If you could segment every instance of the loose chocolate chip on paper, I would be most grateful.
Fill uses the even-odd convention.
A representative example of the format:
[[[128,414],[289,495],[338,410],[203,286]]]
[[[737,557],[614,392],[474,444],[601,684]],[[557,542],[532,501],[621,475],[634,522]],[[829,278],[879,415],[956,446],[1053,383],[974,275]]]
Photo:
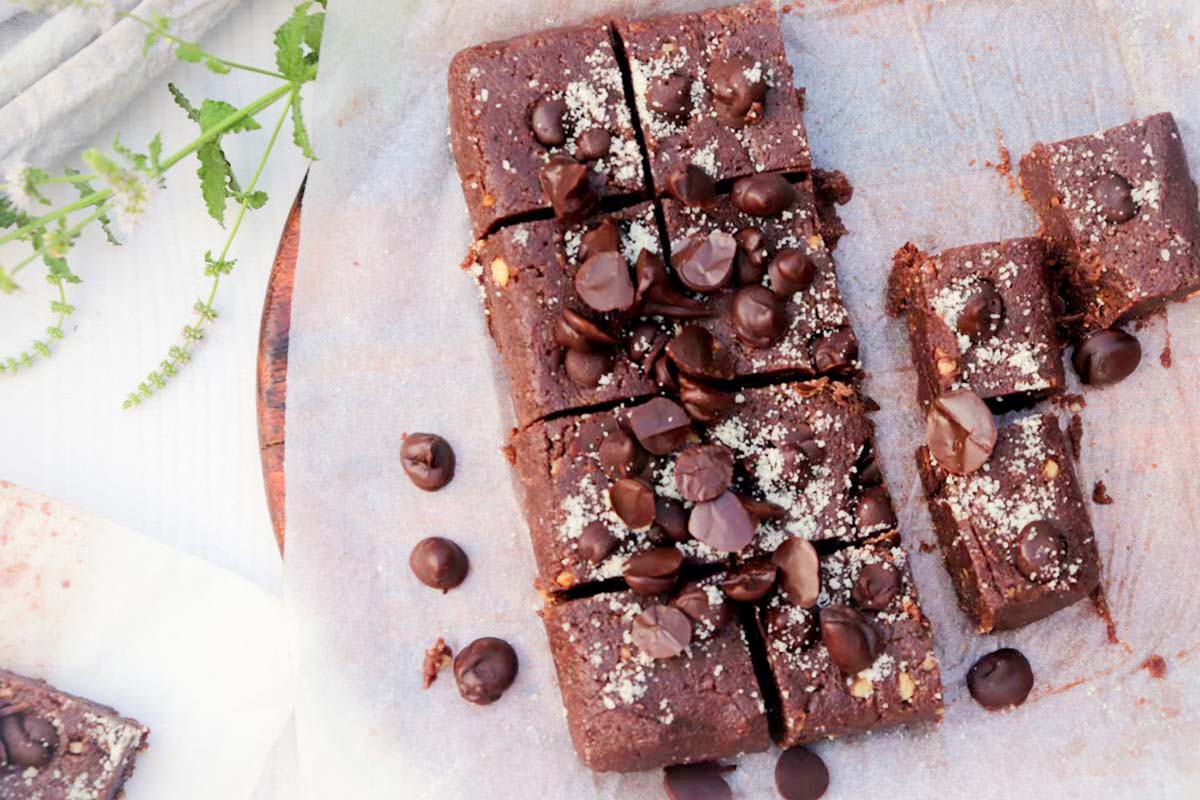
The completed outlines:
[[[1098,214],[1106,221],[1113,224],[1120,224],[1133,218],[1137,211],[1130,182],[1116,173],[1108,172],[1102,176],[1093,184],[1091,196]]]
[[[1063,532],[1056,521],[1045,519],[1033,521],[1025,525],[1020,532],[1015,543],[1015,560],[1019,571],[1029,580],[1041,583],[1047,582],[1057,577],[1065,556]]]
[[[820,571],[818,554],[812,544],[803,538],[791,537],[783,541],[771,556],[771,562],[779,569],[778,584],[792,604],[802,608],[811,608],[816,605],[820,592]]]
[[[712,423],[726,415],[737,403],[734,395],[683,375],[678,377],[679,397],[682,406],[691,418],[702,423]]]
[[[1083,384],[1098,386],[1111,384],[1121,381],[1135,371],[1141,360],[1142,351],[1139,339],[1117,328],[1093,332],[1077,344],[1071,361]]]
[[[683,563],[683,554],[675,548],[669,546],[655,548],[635,554],[629,558],[623,570],[625,581],[634,592],[645,595],[659,594],[670,591],[674,587]]]
[[[926,439],[931,453],[939,465],[950,472],[962,475],[969,474],[981,468],[989,459],[997,439],[997,430],[994,417],[982,399],[968,389],[960,389],[941,395],[932,402],[926,414]]]
[[[683,542],[689,539],[687,524],[689,513],[681,502],[673,498],[657,497],[656,504],[655,525],[662,529],[668,538],[676,542]]]
[[[1002,648],[980,658],[970,669],[967,676],[968,689],[972,697],[981,705],[991,711],[1022,704],[1032,689],[1034,677],[1029,661],[1023,654],[1013,648]]]
[[[740,285],[751,285],[760,283],[765,274],[769,249],[764,232],[758,227],[746,227],[737,231],[733,236],[738,245],[738,251],[735,267],[736,282]]]
[[[50,763],[59,745],[59,736],[54,726],[49,720],[30,712],[8,714],[0,719],[0,751],[7,752],[8,762],[18,768],[43,768]]]
[[[649,483],[640,478],[627,477],[616,480],[609,489],[609,500],[614,512],[630,529],[637,530],[648,528],[655,520],[655,490]]]
[[[733,359],[726,347],[707,330],[695,325],[689,325],[682,328],[678,334],[667,344],[666,353],[680,371],[695,378],[719,380],[727,380],[733,378],[735,372]]]
[[[469,569],[469,559],[461,547],[451,540],[441,537],[427,537],[416,544],[410,554],[409,563],[411,571],[425,585],[445,592],[460,585],[466,579]]]
[[[674,74],[672,75],[656,77],[651,80],[647,90],[647,105],[651,110],[678,122],[685,120],[691,111],[691,78],[683,75]]]
[[[707,74],[718,116],[730,127],[741,127],[755,122],[762,117],[767,88],[765,72],[760,62],[743,55],[736,55],[722,60],[717,60],[710,65]]]
[[[792,206],[796,200],[796,192],[791,183],[782,175],[775,173],[761,173],[740,179],[732,187],[731,200],[735,208],[747,214],[763,217],[777,216]]]
[[[422,433],[413,433],[404,437],[400,450],[401,465],[405,473],[416,487],[425,491],[436,491],[447,485],[454,477],[456,461],[454,451],[446,440],[436,434]]]
[[[624,431],[618,428],[609,433],[597,449],[602,470],[609,478],[614,480],[635,475],[641,472],[647,461],[646,454],[636,442]]]
[[[577,138],[575,152],[576,158],[585,162],[599,160],[610,152],[612,138],[610,133],[602,128],[591,128],[582,132]]]
[[[820,623],[821,635],[834,665],[848,674],[855,674],[872,665],[882,649],[882,642],[878,632],[870,620],[857,610],[845,605],[832,605],[820,610]]]
[[[666,455],[682,447],[692,433],[690,420],[684,410],[677,404],[666,398],[656,397],[631,409],[628,414],[629,427],[644,449],[655,455]]]
[[[694,582],[685,585],[670,601],[670,605],[679,609],[697,625],[712,631],[720,630],[732,618],[732,612],[725,602],[719,598],[715,604],[704,586],[699,583]]]
[[[1004,324],[1005,310],[1003,298],[991,281],[982,281],[966,300],[957,320],[957,328],[959,332],[974,341],[985,341],[998,333]]]
[[[667,178],[666,192],[671,196],[690,207],[702,208],[710,206],[714,203],[716,195],[715,184],[710,175],[702,168],[691,163],[681,162],[670,171]]]
[[[711,762],[704,763],[670,766],[664,769],[664,788],[670,800],[729,800],[733,797],[731,791],[722,774],[735,768]]]
[[[567,112],[567,104],[561,99],[543,96],[534,103],[530,113],[530,126],[536,140],[545,147],[557,147],[566,143],[567,133],[565,121]]]
[[[763,560],[755,560],[742,565],[728,575],[720,584],[722,591],[734,601],[749,603],[756,602],[766,596],[775,585],[778,569],[773,563]]]
[[[822,374],[849,374],[855,370],[859,352],[857,339],[851,328],[845,327],[826,335],[817,341],[813,348],[813,360],[815,369]]]
[[[828,769],[820,757],[804,747],[798,746],[787,749],[781,754],[775,768],[775,781],[777,790],[782,800],[818,800],[823,797],[828,788],[830,779]]]
[[[617,252],[610,251],[596,254],[587,259],[578,269],[574,278],[575,291],[587,306],[598,312],[625,311],[633,306],[635,295],[634,288],[625,259]]]
[[[714,500],[728,489],[732,480],[734,459],[731,451],[726,446],[707,444],[693,446],[686,449],[677,457],[674,475],[676,485],[684,499],[696,503]]]
[[[875,611],[880,611],[888,607],[901,590],[901,579],[900,572],[891,562],[879,561],[863,565],[851,591],[851,599],[860,608]]]
[[[577,549],[581,557],[593,564],[600,564],[615,552],[618,545],[618,541],[606,524],[600,521],[593,521],[584,527],[577,542]]]
[[[724,552],[739,552],[751,543],[757,530],[758,520],[746,510],[735,494],[726,490],[714,500],[696,504],[693,508],[689,520],[689,532],[699,541],[717,550]]]
[[[620,252],[621,235],[619,225],[611,219],[605,219],[587,231],[582,235],[578,257],[581,264],[593,256],[605,252]]]
[[[514,681],[518,672],[518,661],[516,653],[508,642],[496,637],[484,637],[471,642],[455,657],[453,668],[457,686],[462,697],[475,704],[486,705],[497,701]]]
[[[814,281],[817,273],[817,265],[811,255],[796,248],[785,248],[780,250],[770,263],[768,271],[772,291],[783,298],[789,298],[797,293],[808,289]]]
[[[598,385],[605,374],[611,371],[613,363],[613,358],[611,353],[575,350],[566,350],[564,357],[564,367],[569,378],[577,385],[587,388],[592,388]]]
[[[861,495],[857,509],[857,520],[859,532],[866,534],[875,533],[883,529],[890,529],[896,525],[897,519],[893,509],[890,496],[885,487],[881,486],[875,486],[867,489]]]
[[[692,639],[692,624],[686,615],[679,609],[663,605],[653,605],[634,618],[631,631],[632,642],[643,652],[655,660],[672,658],[682,654]]]
[[[676,274],[685,286],[695,292],[710,293],[724,287],[732,280],[736,255],[738,250],[736,241],[733,236],[723,231],[714,231],[707,235],[699,234],[692,236],[678,252],[673,261]]]
[[[783,304],[774,292],[761,285],[751,285],[739,289],[733,297],[731,312],[735,333],[740,340],[753,348],[766,348],[778,342],[787,331],[787,315]]]
[[[539,172],[539,181],[546,197],[553,209],[556,218],[565,223],[574,223],[582,221],[593,214],[599,206],[599,197],[591,184],[587,167],[569,156],[558,154],[551,157]]]

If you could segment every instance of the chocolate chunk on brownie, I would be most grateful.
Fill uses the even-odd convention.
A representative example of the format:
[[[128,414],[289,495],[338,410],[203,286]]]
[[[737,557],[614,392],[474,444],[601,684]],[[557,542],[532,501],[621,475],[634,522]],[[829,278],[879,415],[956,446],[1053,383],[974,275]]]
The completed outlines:
[[[938,254],[924,253],[909,242],[895,254],[890,297],[893,312],[906,307],[912,360],[918,376],[922,404],[953,389],[969,388],[986,401],[1001,408],[1023,405],[1061,391],[1065,384],[1062,345],[1056,332],[1057,314],[1049,276],[1049,266],[1044,244],[1033,237],[957,247]]]
[[[661,264],[662,246],[651,205],[642,204],[611,214],[603,214],[581,224],[564,225],[554,219],[520,223],[498,230],[476,245],[472,270],[481,286],[489,330],[506,364],[518,423],[522,426],[556,412],[644,396],[657,390],[649,371],[653,346],[660,334],[652,323],[638,327],[631,316],[635,303],[635,264],[653,261]]]
[[[673,280],[680,289],[702,304],[708,313],[693,322],[707,330],[729,352],[735,376],[782,374],[801,377],[819,374],[851,375],[859,367],[857,343],[838,289],[834,262],[821,237],[811,181],[789,181],[779,174],[763,174],[735,181],[732,191],[700,206],[673,199],[663,200]],[[704,281],[709,275],[718,275],[720,280]]]
[[[812,163],[803,119],[801,94],[793,87],[792,70],[786,59],[782,35],[776,14],[769,0],[758,1],[682,15],[618,21],[615,26],[629,60],[634,97],[656,189],[663,193],[673,168],[690,164],[701,168],[713,179],[719,181],[765,171],[807,171]]]
[[[1083,331],[1102,329],[1143,314],[1171,300],[1182,299],[1200,289],[1200,212],[1197,208],[1197,190],[1189,171],[1178,128],[1171,113],[1160,113],[1100,132],[1049,144],[1038,143],[1020,160],[1020,178],[1024,193],[1040,218],[1043,232],[1065,261],[1060,275],[1070,311]]]
[[[556,191],[546,185],[574,179],[575,199],[594,203],[603,198],[642,195],[645,189],[641,157],[608,24],[592,24],[534,33],[508,40],[469,48],[455,55],[449,70],[451,142],[476,237],[481,236],[511,217],[553,208]]]
[[[551,603],[542,612],[573,742],[582,762],[595,771],[630,772],[675,764],[704,762],[767,749],[770,742],[763,700],[757,683],[745,634],[712,578],[684,586],[677,594],[645,597],[626,592]]]
[[[949,474],[923,446],[916,454],[937,536],[962,608],[982,632],[1015,628],[1045,617],[1087,596],[1099,583],[1100,564],[1094,534],[1074,470],[1067,442],[1053,414],[1041,414],[1020,419],[1000,428],[994,449],[984,468],[967,475]]]
[[[134,720],[122,717],[113,709],[55,689],[43,681],[0,670],[0,796],[8,800],[115,800],[123,795],[122,788],[133,773],[138,753],[146,748],[149,729]]]
[[[842,549],[809,566],[820,589],[803,599],[779,586],[762,603],[758,615],[772,675],[778,690],[783,725],[776,738],[784,748],[821,739],[918,721],[941,720],[942,690],[937,659],[933,651],[931,626],[921,611],[906,556],[894,532],[859,546]]]

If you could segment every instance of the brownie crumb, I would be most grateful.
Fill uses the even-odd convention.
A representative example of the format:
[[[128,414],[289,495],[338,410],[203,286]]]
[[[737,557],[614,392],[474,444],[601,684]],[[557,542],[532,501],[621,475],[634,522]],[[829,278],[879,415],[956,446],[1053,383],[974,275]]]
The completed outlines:
[[[1072,415],[1067,429],[1070,446],[1073,457],[1076,462],[1080,461],[1082,443],[1083,427],[1082,417],[1077,413]]]
[[[814,169],[812,177],[821,235],[830,251],[836,249],[839,239],[847,233],[847,229],[841,220],[836,207],[848,203],[853,196],[853,186],[841,170],[828,170]]]
[[[1050,402],[1060,408],[1076,413],[1082,411],[1086,406],[1086,400],[1081,394],[1065,393],[1051,398]]]
[[[1015,193],[1017,186],[1016,180],[1012,173],[1012,163],[1011,154],[1006,145],[1001,131],[997,128],[995,132],[997,143],[998,161],[985,161],[983,166],[996,170],[997,174],[1005,178],[1009,188],[1010,193]]]
[[[443,638],[439,637],[433,646],[427,649],[424,657],[422,669],[422,688],[428,689],[436,680],[439,672],[451,665],[453,652],[446,644]]]
[[[1098,479],[1094,486],[1092,497],[1093,502],[1099,505],[1109,505],[1115,502],[1113,498],[1108,495],[1104,481]]]
[[[1167,670],[1167,665],[1165,659],[1161,656],[1156,654],[1152,654],[1141,663],[1140,667],[1148,672],[1152,678],[1161,679],[1165,677]]]
[[[1118,636],[1115,622],[1112,617],[1103,586],[1097,586],[1095,590],[1091,593],[1091,598],[1094,606],[1098,614],[1105,624],[1107,632],[1107,637],[1110,644],[1120,644],[1120,640]]]
[[[909,287],[913,271],[921,259],[922,254],[918,247],[911,242],[907,242],[893,255],[893,263],[887,284],[885,303],[885,312],[892,317],[898,317],[907,308],[909,300]]]
[[[1171,368],[1172,364],[1172,354],[1170,336],[1168,332],[1162,351],[1161,350],[1159,359],[1161,366],[1165,369]]]
[[[515,465],[516,461],[516,452],[515,447],[511,442],[500,448],[502,454],[506,461],[511,465]],[[511,435],[515,436],[518,430],[514,428]]]
[[[919,551],[923,553],[929,553],[934,552],[937,548],[936,543],[928,541],[921,541],[918,546]]]

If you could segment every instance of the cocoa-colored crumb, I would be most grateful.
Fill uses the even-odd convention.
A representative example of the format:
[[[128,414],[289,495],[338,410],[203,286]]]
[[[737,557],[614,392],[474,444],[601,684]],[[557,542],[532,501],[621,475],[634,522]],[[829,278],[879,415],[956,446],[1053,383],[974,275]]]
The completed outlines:
[[[936,543],[927,541],[923,541],[919,543],[918,548],[922,553],[928,553],[932,552],[936,550]]]
[[[1104,622],[1106,627],[1108,640],[1112,644],[1120,644],[1115,622],[1112,617],[1107,600],[1102,586],[1097,586],[1095,590],[1091,593],[1091,598],[1094,606],[1098,614]]]
[[[1082,411],[1086,406],[1086,399],[1080,394],[1067,393],[1052,397],[1050,402],[1060,408],[1074,412]]]
[[[1167,664],[1165,660],[1162,656],[1156,654],[1152,654],[1145,659],[1141,664],[1141,668],[1146,670],[1153,678],[1160,679],[1164,678],[1167,672]]]
[[[434,644],[425,652],[422,668],[422,688],[428,689],[436,680],[440,670],[447,668],[451,665],[453,652],[446,644],[443,638],[439,637]]]
[[[983,165],[994,170],[1007,181],[1010,193],[1016,193],[1017,183],[1012,173],[1012,161],[1011,154],[1006,145],[1002,134],[998,128],[995,132],[997,142],[998,162],[985,161]]]
[[[1077,413],[1072,415],[1067,429],[1068,437],[1073,458],[1077,463],[1080,459],[1082,443],[1083,427],[1082,417]]]
[[[511,465],[515,465],[516,461],[516,450],[513,444],[509,443],[501,447],[501,452],[507,462]],[[516,429],[513,430],[513,436],[516,432]]]
[[[1099,480],[1095,482],[1092,497],[1093,502],[1099,505],[1108,505],[1115,502],[1113,498],[1108,495],[1104,481]]]
[[[1171,369],[1172,363],[1172,354],[1170,341],[1168,337],[1160,354],[1160,363],[1163,368]]]
[[[830,250],[836,249],[838,241],[848,232],[839,215],[836,207],[848,203],[853,194],[853,186],[840,170],[828,170],[814,169],[813,174],[813,185],[818,214],[821,237]]]
[[[885,302],[885,311],[889,316],[896,317],[903,313],[908,304],[909,289],[914,271],[924,256],[918,247],[911,242],[907,242],[894,253],[892,268],[888,278]]]

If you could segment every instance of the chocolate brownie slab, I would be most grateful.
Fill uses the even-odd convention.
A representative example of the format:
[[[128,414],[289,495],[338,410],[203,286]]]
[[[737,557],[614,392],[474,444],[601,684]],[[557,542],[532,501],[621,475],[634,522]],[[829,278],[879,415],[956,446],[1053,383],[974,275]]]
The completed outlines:
[[[1178,128],[1171,113],[1160,113],[1100,132],[1049,144],[1038,143],[1020,160],[1020,178],[1024,193],[1041,220],[1042,232],[1065,259],[1061,277],[1070,308],[1083,331],[1101,329],[1144,314],[1171,300],[1182,299],[1200,289],[1200,212],[1197,208],[1197,190],[1189,171]]]
[[[925,446],[918,451],[917,458],[939,544],[963,609],[982,632],[1016,628],[1045,617],[1087,596],[1099,583],[1100,564],[1094,534],[1074,471],[1066,439],[1053,415],[1043,414],[1019,419],[1000,428],[994,449],[983,468],[966,475],[952,474],[939,465]]]
[[[115,800],[123,795],[122,788],[133,773],[138,753],[146,748],[149,729],[134,720],[122,717],[113,709],[55,689],[43,681],[0,670],[0,796],[8,800]]]
[[[1049,264],[1043,243],[1033,237],[956,247],[937,254],[923,252],[910,243],[896,253],[891,279],[890,310],[895,313],[906,308],[912,360],[917,373],[922,404],[952,389],[969,388],[983,399],[999,406],[1019,406],[1061,391],[1065,383],[1062,345],[1056,332],[1057,314],[1049,276]]]
[[[599,198],[641,196],[645,191],[641,156],[608,24],[591,24],[540,32],[466,49],[454,56],[449,72],[451,143],[476,237],[481,236],[509,218],[552,208],[542,184],[542,173],[551,157],[568,158],[585,165],[592,189]]]
[[[793,86],[792,70],[787,61],[778,16],[769,0],[758,1],[693,13],[616,22],[616,30],[628,57],[634,96],[656,190],[662,193],[672,169],[682,164],[696,165],[718,181],[765,171],[807,171],[812,165],[802,113],[802,95]]]
[[[572,740],[582,762],[593,770],[623,772],[652,769],[673,764],[704,762],[767,749],[770,742],[766,717],[745,635],[713,579],[685,586],[678,594],[649,598],[626,592],[551,603],[542,612]]]

